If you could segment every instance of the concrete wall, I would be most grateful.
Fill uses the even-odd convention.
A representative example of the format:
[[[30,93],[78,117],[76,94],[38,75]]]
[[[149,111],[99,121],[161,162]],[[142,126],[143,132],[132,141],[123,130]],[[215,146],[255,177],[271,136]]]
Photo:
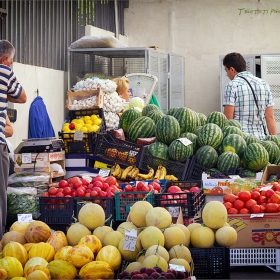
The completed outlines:
[[[128,47],[146,47],[154,45],[161,49],[180,54],[185,57],[185,105],[199,112],[207,114],[215,110],[220,111],[219,64],[219,56],[235,51],[245,54],[280,53],[280,38],[279,34],[280,18],[280,0],[274,0],[149,0],[129,0],[129,7],[125,12],[125,33],[128,38]]]
[[[19,104],[9,103],[9,107],[17,109],[17,121],[13,124],[14,130],[14,135],[9,139],[15,149],[21,142],[23,139],[28,139],[28,131],[29,109],[32,102],[37,95],[37,89],[45,104],[56,134],[60,131],[63,122],[65,118],[65,105],[67,89],[67,73],[62,71],[51,69],[16,63],[13,63],[13,69],[19,81],[23,86],[27,95],[27,102],[24,104]]]

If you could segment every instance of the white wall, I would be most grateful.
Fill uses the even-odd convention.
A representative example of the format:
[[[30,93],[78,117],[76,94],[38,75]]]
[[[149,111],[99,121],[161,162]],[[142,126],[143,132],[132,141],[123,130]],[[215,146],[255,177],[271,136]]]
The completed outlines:
[[[29,109],[32,102],[37,95],[37,89],[45,104],[56,134],[60,131],[63,122],[65,118],[65,105],[67,89],[67,76],[66,72],[51,69],[16,63],[13,63],[13,70],[26,92],[27,96],[27,102],[24,104],[16,104],[10,103],[9,107],[17,109],[17,121],[13,124],[14,130],[14,135],[9,139],[15,149],[22,141],[22,139],[28,139],[28,131]]]
[[[243,54],[280,53],[280,38],[279,34],[280,18],[280,0],[274,0],[149,0],[129,0],[129,7],[125,12],[125,34],[128,38],[128,46],[133,47],[147,47],[155,44],[161,49],[180,54],[185,57],[185,105],[197,111],[207,114],[215,110],[220,111],[219,66],[219,55],[224,55],[230,52],[239,52]],[[246,13],[243,8],[253,12]]]

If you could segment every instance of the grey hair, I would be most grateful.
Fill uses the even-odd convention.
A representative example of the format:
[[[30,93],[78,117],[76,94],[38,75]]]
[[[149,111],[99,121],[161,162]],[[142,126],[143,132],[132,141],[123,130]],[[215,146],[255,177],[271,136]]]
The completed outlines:
[[[15,52],[15,48],[14,47],[9,41],[5,40],[0,40],[0,57],[1,57],[5,55],[9,55],[7,56],[11,57],[13,56]]]

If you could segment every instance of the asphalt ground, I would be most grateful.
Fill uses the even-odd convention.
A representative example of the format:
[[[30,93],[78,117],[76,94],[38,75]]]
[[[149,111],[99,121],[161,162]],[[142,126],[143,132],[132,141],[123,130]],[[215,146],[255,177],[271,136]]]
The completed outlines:
[[[280,279],[280,271],[276,272],[266,266],[236,266],[230,268],[230,279],[245,279],[243,280],[250,279],[260,280],[273,279]],[[276,269],[275,265],[274,267],[273,265],[273,269]],[[280,265],[278,269],[279,270],[280,269]]]

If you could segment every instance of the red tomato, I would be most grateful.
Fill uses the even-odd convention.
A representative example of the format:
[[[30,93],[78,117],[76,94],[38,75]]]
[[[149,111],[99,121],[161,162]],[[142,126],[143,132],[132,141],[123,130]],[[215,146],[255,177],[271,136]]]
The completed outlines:
[[[268,213],[278,213],[279,211],[279,204],[275,203],[268,203],[266,206],[265,212],[266,211]]]
[[[272,189],[268,189],[267,191],[266,189],[265,197],[266,195],[267,199],[270,199],[273,194],[275,194],[275,193]]]
[[[245,205],[244,201],[243,201],[239,199],[238,199],[234,202],[233,207],[236,208],[238,210],[242,209],[242,207],[243,209]]]
[[[69,182],[68,184],[68,181],[63,179],[63,181],[62,179],[59,183],[59,187],[61,188],[64,188],[68,186]]]
[[[227,210],[233,207],[233,204],[230,202],[225,202],[223,203]]]
[[[253,192],[254,191],[258,191],[259,192],[260,191],[260,187],[256,188],[255,188],[251,191]]]
[[[56,197],[64,197],[64,194],[61,192],[57,192]]]
[[[235,195],[233,194],[226,194],[223,198],[224,202],[229,202],[233,204],[234,203],[236,199],[237,199],[239,198]]]
[[[275,203],[280,204],[280,195],[279,195],[275,193],[276,194],[274,194],[270,197],[270,201],[271,203]]]
[[[64,195],[71,195],[72,191],[72,188],[68,187],[65,187],[63,190]]]
[[[211,194],[223,194],[223,189],[220,187],[213,187],[211,190]]]
[[[266,209],[266,204],[265,203],[260,205],[261,211],[261,213],[265,213]]]
[[[246,207],[249,211],[250,210],[252,206],[257,204],[257,201],[253,199],[250,199],[246,201],[245,204],[245,209]]]
[[[49,193],[48,192],[44,192],[40,195],[43,197],[49,197]]]
[[[261,209],[260,205],[256,204],[258,205],[253,205],[250,210],[251,213],[261,213]]]
[[[249,214],[250,212],[247,208],[243,208],[239,210],[239,214]]]
[[[107,183],[110,185],[115,185],[116,183],[117,182],[115,177],[114,176],[110,176],[106,178],[105,181]]]
[[[251,192],[251,199],[253,199],[257,201],[258,201],[258,200],[260,197],[261,196],[259,191],[254,190],[254,191]]]
[[[76,189],[75,193],[76,191],[76,196],[80,197],[84,197],[85,196],[85,192],[81,186],[80,188]]]
[[[243,201],[249,201],[247,200],[251,199],[251,193],[248,191],[240,191],[238,195],[238,198]]]
[[[49,194],[52,195],[56,195],[58,191],[56,187],[50,187],[48,191]]]
[[[262,203],[266,203],[267,202],[267,198],[266,197],[261,195],[257,202],[260,206]]]
[[[238,214],[238,210],[235,208],[232,208],[228,209],[228,214]]]

